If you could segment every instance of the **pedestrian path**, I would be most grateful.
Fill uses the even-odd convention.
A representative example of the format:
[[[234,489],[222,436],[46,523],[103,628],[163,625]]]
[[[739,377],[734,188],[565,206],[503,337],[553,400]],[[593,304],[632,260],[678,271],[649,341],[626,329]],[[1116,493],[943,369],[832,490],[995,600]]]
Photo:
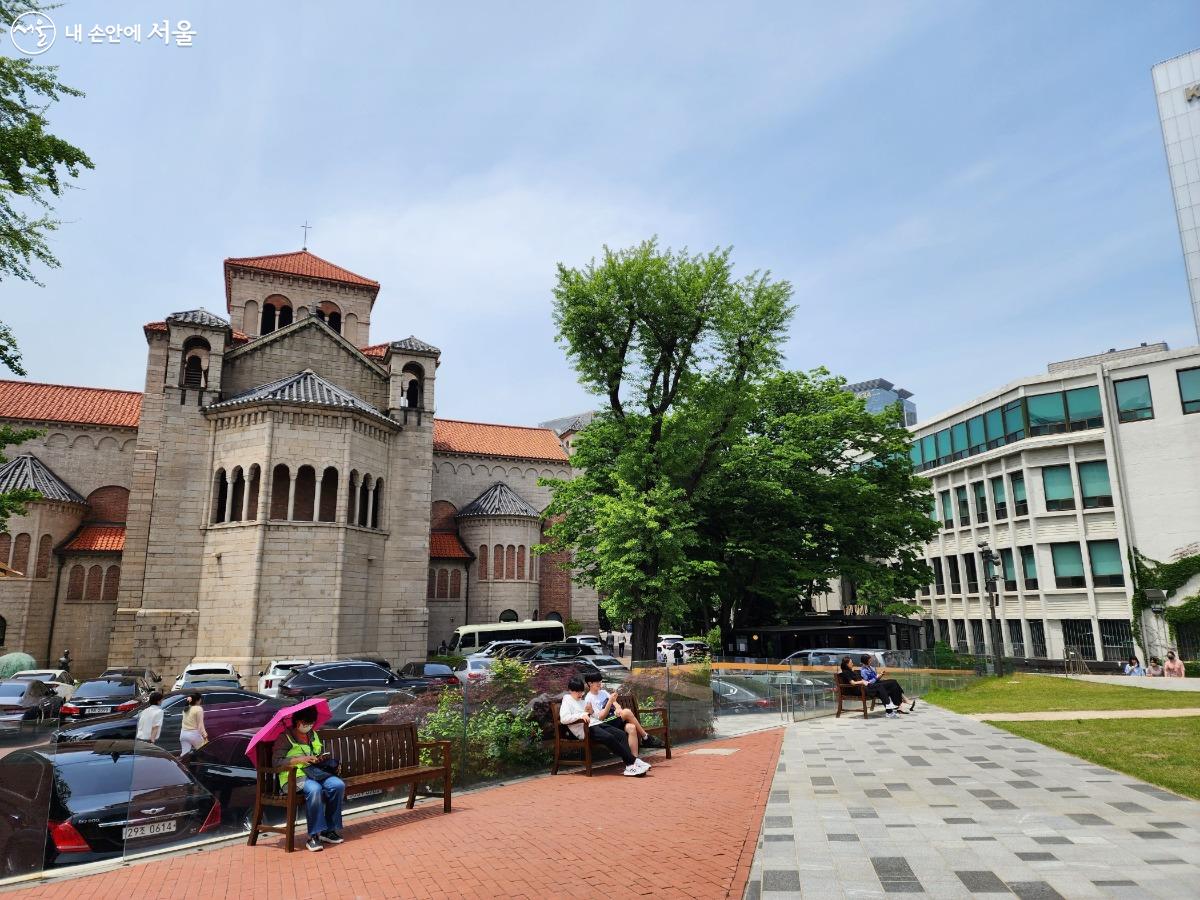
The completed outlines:
[[[779,728],[736,738],[676,747],[673,761],[651,755],[652,769],[645,778],[625,778],[615,766],[601,769],[590,779],[581,772],[536,778],[455,796],[453,813],[443,815],[440,800],[422,802],[418,807],[346,822],[345,843],[318,853],[284,853],[281,838],[263,838],[255,849],[240,843],[131,865],[100,874],[43,884],[4,897],[94,900],[194,897],[338,900],[342,898],[512,898],[604,897],[707,898],[742,897],[784,731]]]
[[[1161,709],[1111,710],[1084,710],[1046,711],[1007,713],[984,713],[968,714],[968,718],[978,721],[1042,721],[1104,719],[1194,717],[1200,716],[1200,708],[1167,708]]]
[[[895,720],[854,716],[800,723],[787,729],[747,890],[746,898],[881,898],[886,894],[909,893],[934,898],[966,898],[981,894],[1006,894],[1028,900],[1090,898],[1196,898],[1200,890],[1200,803],[955,714],[921,704],[915,713]]]
[[[1200,692],[1200,678],[1173,678],[1142,676],[1100,675],[1076,675],[1068,676],[1049,673],[1036,673],[1048,677],[1069,678],[1074,680],[1125,687],[1137,687],[1146,689],[1173,692]]]

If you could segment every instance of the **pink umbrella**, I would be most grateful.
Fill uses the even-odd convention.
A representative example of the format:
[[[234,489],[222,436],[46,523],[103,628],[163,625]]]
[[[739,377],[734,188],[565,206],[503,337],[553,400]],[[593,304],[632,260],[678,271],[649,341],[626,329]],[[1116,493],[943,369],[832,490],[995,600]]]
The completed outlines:
[[[327,700],[316,696],[294,705],[281,709],[252,737],[247,746],[246,753],[251,760],[257,762],[256,747],[261,744],[271,744],[292,725],[294,715],[299,711],[309,708],[315,708],[317,715],[315,725],[317,729],[332,717]]]

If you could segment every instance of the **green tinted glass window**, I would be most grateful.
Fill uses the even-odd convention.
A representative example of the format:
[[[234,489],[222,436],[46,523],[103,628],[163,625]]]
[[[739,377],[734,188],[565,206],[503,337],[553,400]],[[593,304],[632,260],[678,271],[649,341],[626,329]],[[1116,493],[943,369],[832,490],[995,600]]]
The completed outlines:
[[[937,456],[935,444],[935,438],[932,434],[921,439],[922,453],[923,462],[927,464],[935,463],[937,460]]]
[[[1099,389],[1094,386],[1065,391],[1067,416],[1071,429],[1076,430],[1087,428],[1100,427],[1103,423],[1103,417]]]
[[[1022,560],[1023,575],[1025,579],[1034,580],[1037,578],[1036,560],[1033,548],[1029,546],[1025,546],[1020,548]]]
[[[912,465],[914,469],[919,469],[923,462],[922,458],[921,445],[919,441],[915,441],[910,445],[909,456]]]
[[[1088,541],[1088,547],[1092,574],[1096,576],[1122,575],[1122,560],[1118,542],[1114,540],[1103,540],[1101,541]]]
[[[966,452],[968,448],[966,427],[966,423],[958,423],[951,427],[952,450],[955,455]]]
[[[1079,543],[1059,543],[1051,545],[1054,573],[1057,578],[1075,578],[1084,576],[1083,563],[1081,549]]]
[[[949,428],[936,433],[937,461],[942,462],[950,459],[952,454],[951,449],[950,433]]]
[[[1022,400],[1016,400],[1004,405],[1003,410],[1006,435],[1006,440],[1010,442],[1023,439],[1025,435],[1025,423]]]
[[[1148,377],[1143,376],[1135,378],[1113,382],[1117,401],[1119,420],[1123,422],[1128,422],[1154,418],[1151,392]]]
[[[949,491],[942,491],[940,494],[942,517],[943,521],[951,521],[953,518],[953,510],[951,502],[951,496]]]
[[[968,420],[966,424],[967,426],[969,449],[971,453],[976,453],[982,451],[986,446],[985,430],[983,416],[977,416]]]
[[[1003,443],[1005,435],[1001,408],[996,408],[985,413],[984,416],[986,438],[989,443],[996,442]]]
[[[1078,464],[1078,471],[1082,495],[1085,499],[1104,498],[1111,500],[1112,492],[1107,466],[1104,461],[1094,461]]]
[[[1183,411],[1185,414],[1200,413],[1200,367],[1178,371],[1177,376],[1180,392]]]
[[[1004,504],[1006,499],[1003,477],[996,477],[991,479],[992,494],[993,498],[993,503],[997,505]]]
[[[1065,414],[1063,396],[1059,391],[1053,393],[1031,396],[1026,398],[1026,404],[1029,426],[1029,433],[1034,436],[1060,432],[1065,428]]]
[[[1027,499],[1023,475],[1019,474],[1014,474],[1010,476],[1013,498],[1015,502],[1025,501]]]
[[[973,486],[974,497],[977,510],[981,513],[986,514],[987,510],[986,488],[983,482],[975,482]]]
[[[1002,564],[1003,577],[1005,581],[1014,581],[1016,578],[1014,560],[1011,549],[1001,548],[1000,553]]]
[[[1042,472],[1046,501],[1069,499],[1073,497],[1073,492],[1070,467],[1066,465],[1059,466],[1043,467]]]

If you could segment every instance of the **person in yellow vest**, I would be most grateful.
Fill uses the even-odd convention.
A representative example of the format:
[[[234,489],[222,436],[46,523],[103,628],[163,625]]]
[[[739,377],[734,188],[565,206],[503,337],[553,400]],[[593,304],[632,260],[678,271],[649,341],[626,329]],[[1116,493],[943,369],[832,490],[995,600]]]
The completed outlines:
[[[345,781],[320,765],[330,760],[330,755],[322,751],[321,741],[314,728],[317,714],[315,707],[309,707],[294,714],[291,726],[275,741],[273,748],[273,767],[293,767],[297,769],[297,789],[304,794],[308,833],[307,850],[315,852],[323,850],[323,844],[342,844],[342,809],[345,792]],[[288,774],[284,772],[279,775],[281,786],[286,786]]]

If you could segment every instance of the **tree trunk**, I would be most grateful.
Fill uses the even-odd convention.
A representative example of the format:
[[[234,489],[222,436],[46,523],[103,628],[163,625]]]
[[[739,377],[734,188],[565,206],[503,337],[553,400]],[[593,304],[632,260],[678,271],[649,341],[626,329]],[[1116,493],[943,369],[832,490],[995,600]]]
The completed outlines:
[[[656,660],[656,648],[661,620],[660,614],[656,612],[646,614],[633,619],[633,626],[631,658],[633,662],[652,662]]]

